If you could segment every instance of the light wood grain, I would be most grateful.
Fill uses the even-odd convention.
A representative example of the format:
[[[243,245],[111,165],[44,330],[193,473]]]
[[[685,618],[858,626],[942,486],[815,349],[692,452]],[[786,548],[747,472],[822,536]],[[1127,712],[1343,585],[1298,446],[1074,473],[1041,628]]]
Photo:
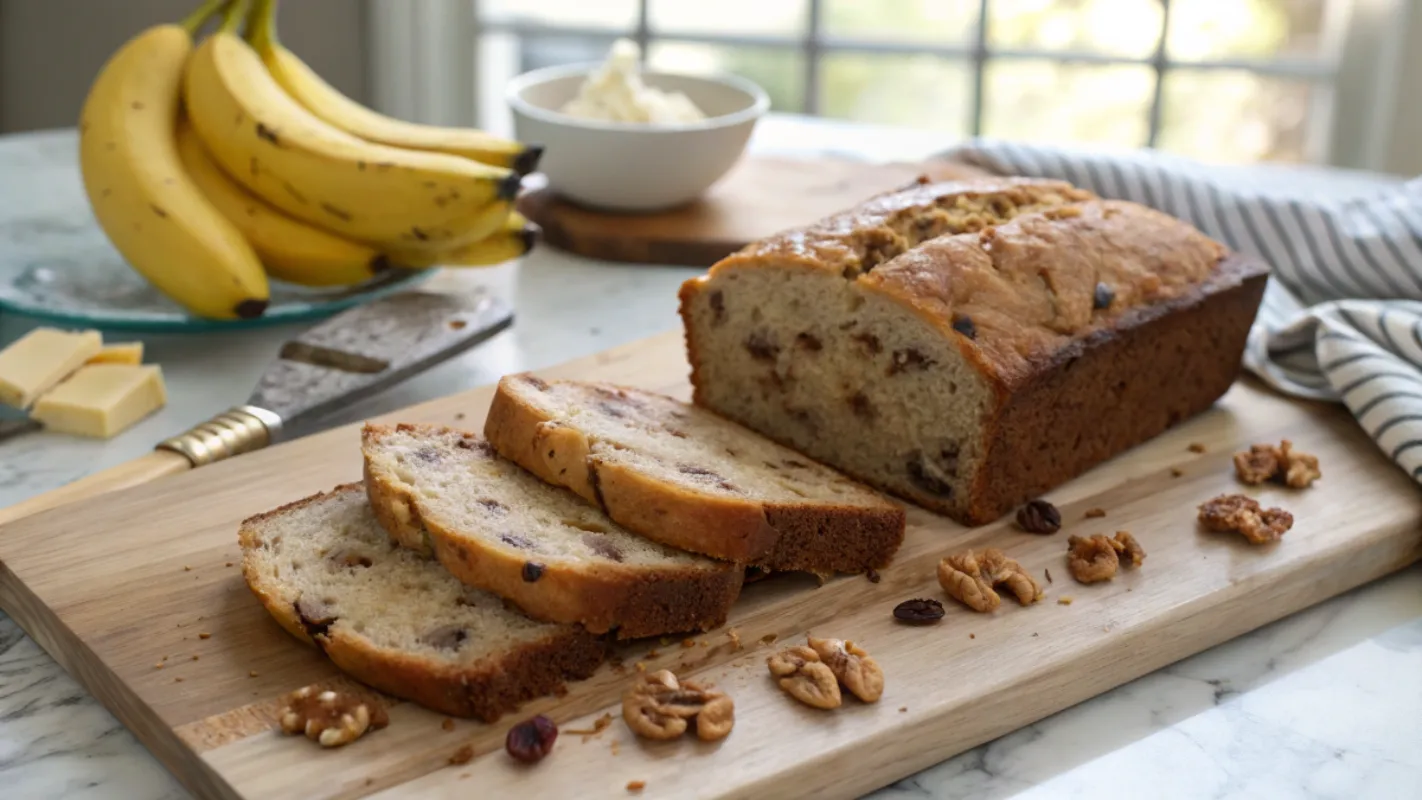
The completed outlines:
[[[102,494],[138,486],[192,468],[186,457],[172,451],[156,450],[138,458],[114,466],[16,504],[0,509],[0,525],[43,511]]]
[[[698,202],[666,211],[647,214],[622,214],[586,209],[564,200],[549,190],[533,191],[520,200],[520,211],[543,227],[547,244],[587,257],[624,263],[709,266],[745,245],[785,229],[805,225],[858,204],[868,197],[907,185],[923,174],[940,181],[985,174],[965,165],[941,161],[917,163],[876,164],[837,159],[800,160],[752,156],[742,161]]]
[[[250,595],[237,569],[236,527],[240,518],[360,476],[356,429],[346,427],[0,527],[0,604],[124,721],[195,793],[210,797],[293,798],[532,796],[621,797],[629,780],[647,781],[644,797],[853,797],[1179,659],[1408,564],[1422,556],[1422,497],[1338,408],[1289,401],[1242,382],[1213,410],[1051,493],[1067,521],[1064,532],[1046,537],[1020,533],[1007,520],[972,530],[914,508],[904,548],[877,585],[855,575],[819,586],[797,575],[748,586],[732,617],[745,649],[733,650],[724,629],[694,637],[691,647],[653,642],[623,647],[624,667],[607,666],[560,698],[543,698],[496,725],[460,721],[452,733],[440,728],[442,718],[406,703],[392,703],[390,728],[333,752],[270,732],[278,698],[299,686],[343,681],[322,656],[283,633]],[[501,750],[507,726],[532,713],[548,713],[566,728],[590,728],[597,715],[617,712],[617,699],[636,661],[712,681],[732,694],[737,704],[737,728],[724,743],[634,741],[619,719],[596,737],[563,734],[551,758],[532,769],[513,764]],[[1326,478],[1309,491],[1264,486],[1247,492],[1293,511],[1298,522],[1281,544],[1260,548],[1197,529],[1194,506],[1215,494],[1238,491],[1228,460],[1233,449],[1286,436],[1321,458]],[[767,678],[763,637],[797,643],[809,632],[859,641],[883,664],[888,684],[881,702],[821,712],[796,705]],[[1039,576],[1053,572],[1044,602],[1025,609],[1009,602],[992,616],[952,606],[940,625],[912,629],[892,622],[891,607],[910,596],[944,597],[932,574],[939,558],[960,548],[1001,546]],[[685,397],[688,393],[680,333],[671,333],[544,372],[628,383]],[[1131,530],[1149,551],[1144,567],[1105,585],[1076,586],[1064,566],[1066,534]],[[410,408],[385,419],[481,426],[491,392],[483,389]],[[479,755],[464,766],[449,766],[449,755],[466,743]],[[1091,506],[1108,510],[1105,519],[1082,519]]]

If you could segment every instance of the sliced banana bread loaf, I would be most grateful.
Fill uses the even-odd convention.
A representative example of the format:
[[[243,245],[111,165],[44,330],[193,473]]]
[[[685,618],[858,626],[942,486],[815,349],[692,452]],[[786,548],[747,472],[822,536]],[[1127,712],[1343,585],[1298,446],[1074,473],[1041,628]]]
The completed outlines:
[[[719,558],[780,571],[856,572],[885,567],[904,539],[904,510],[867,488],[737,424],[702,409],[651,392],[596,383],[544,381],[532,375],[507,376],[500,383],[486,421],[485,434],[499,452],[553,485],[568,487],[628,529],[665,544]]]
[[[474,434],[436,425],[365,426],[362,439],[367,491],[376,517],[398,543],[434,555],[460,581],[505,597],[535,618],[556,622],[578,622],[598,634],[614,629],[621,639],[710,629],[723,624],[740,589],[745,571],[736,566],[667,547],[629,532],[569,492],[546,483],[495,453],[493,446]]]
[[[590,677],[605,656],[605,643],[579,626],[538,622],[507,608],[498,597],[460,584],[435,562],[393,546],[369,510],[363,486],[352,483],[248,519],[240,527],[244,578],[280,625],[297,638],[320,647],[343,672],[382,691],[447,714],[491,722],[529,699],[556,692],[566,680]]]
[[[1236,256],[1186,223],[1135,204],[1087,199],[1060,184],[1030,181],[929,185],[884,198],[806,229],[789,231],[745,248],[684,285],[681,293],[695,401],[852,475],[966,523],[982,523],[1210,406],[1233,382],[1266,279],[1265,265]],[[965,204],[983,210],[973,221],[979,232],[927,238],[960,225],[942,218]]]

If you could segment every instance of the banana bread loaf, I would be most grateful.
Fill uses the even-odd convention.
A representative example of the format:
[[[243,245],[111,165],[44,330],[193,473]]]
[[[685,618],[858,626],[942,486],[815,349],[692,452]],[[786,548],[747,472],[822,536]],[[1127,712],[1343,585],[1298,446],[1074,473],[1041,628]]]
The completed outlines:
[[[1266,266],[1233,254],[1184,222],[1132,203],[1100,200],[1056,181],[1016,180],[921,185],[820,222],[750,245],[682,286],[681,302],[696,402],[874,485],[970,524],[981,524],[1207,408],[1232,385],[1267,276]]]

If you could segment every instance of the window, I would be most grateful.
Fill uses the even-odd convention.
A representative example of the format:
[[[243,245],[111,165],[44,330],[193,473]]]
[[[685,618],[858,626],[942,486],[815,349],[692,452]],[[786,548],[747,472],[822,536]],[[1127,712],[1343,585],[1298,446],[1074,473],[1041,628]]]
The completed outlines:
[[[1345,90],[1352,86],[1373,87],[1386,59],[1378,54],[1408,12],[1404,0],[716,0],[462,0],[466,40],[476,41],[469,93],[478,99],[472,112],[481,127],[509,129],[501,88],[517,73],[553,64],[601,60],[614,38],[627,35],[639,41],[651,67],[680,71],[731,71],[755,80],[770,93],[773,110],[942,131],[946,143],[972,135],[1121,147],[1147,146],[1218,162],[1363,160],[1336,157],[1340,151],[1363,153],[1368,143],[1335,141],[1338,129],[1358,140],[1365,123],[1340,119],[1340,101],[1366,105],[1354,118],[1385,119],[1395,98]],[[1344,47],[1365,50],[1363,67],[1350,68]],[[1358,39],[1359,20],[1371,22],[1372,32]]]

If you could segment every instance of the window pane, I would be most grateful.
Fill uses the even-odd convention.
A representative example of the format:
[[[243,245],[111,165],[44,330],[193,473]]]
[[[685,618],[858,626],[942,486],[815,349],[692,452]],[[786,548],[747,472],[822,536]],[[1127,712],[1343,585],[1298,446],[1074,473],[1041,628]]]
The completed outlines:
[[[1153,96],[1154,74],[1150,68],[1136,65],[1093,66],[1064,64],[1046,61],[988,61],[984,84],[984,135],[1038,142],[1072,142],[1136,148],[1148,142],[1149,110]]]
[[[630,30],[636,26],[637,0],[599,0],[592,2],[585,0],[478,0],[476,7],[482,20],[587,27],[602,27],[618,30]]]
[[[1159,42],[1162,22],[1161,0],[992,0],[989,5],[988,38],[991,47],[1086,51],[1129,57],[1145,57],[1153,54]],[[1246,2],[1246,0],[1225,0],[1229,2]]]
[[[826,116],[886,124],[895,124],[942,131],[961,137],[968,133],[971,90],[971,67],[964,62],[926,55],[910,56],[834,53],[823,56],[820,95],[821,112]]]
[[[824,31],[828,36],[852,39],[926,41],[939,44],[963,44],[973,39],[980,0],[878,0],[872,3],[861,0],[824,0],[822,21]]]
[[[699,74],[726,72],[740,75],[760,85],[770,97],[773,110],[796,112],[804,109],[804,58],[800,52],[781,48],[729,46],[654,40],[649,44],[648,63],[652,69]]]
[[[807,21],[808,9],[806,0],[717,0],[711,3],[700,0],[649,0],[649,24],[655,33],[734,33],[791,36],[802,35]]]
[[[1163,88],[1162,127],[1158,144],[1161,149],[1214,162],[1242,163],[1264,160],[1299,161],[1309,159],[1308,125],[1311,103],[1324,101],[1309,84],[1239,71],[1177,70],[1167,72]]]
[[[1325,55],[1325,0],[1173,0],[1167,46],[1168,55],[1175,60],[1199,60],[1246,57],[1259,58],[1281,56],[1304,57]]]

